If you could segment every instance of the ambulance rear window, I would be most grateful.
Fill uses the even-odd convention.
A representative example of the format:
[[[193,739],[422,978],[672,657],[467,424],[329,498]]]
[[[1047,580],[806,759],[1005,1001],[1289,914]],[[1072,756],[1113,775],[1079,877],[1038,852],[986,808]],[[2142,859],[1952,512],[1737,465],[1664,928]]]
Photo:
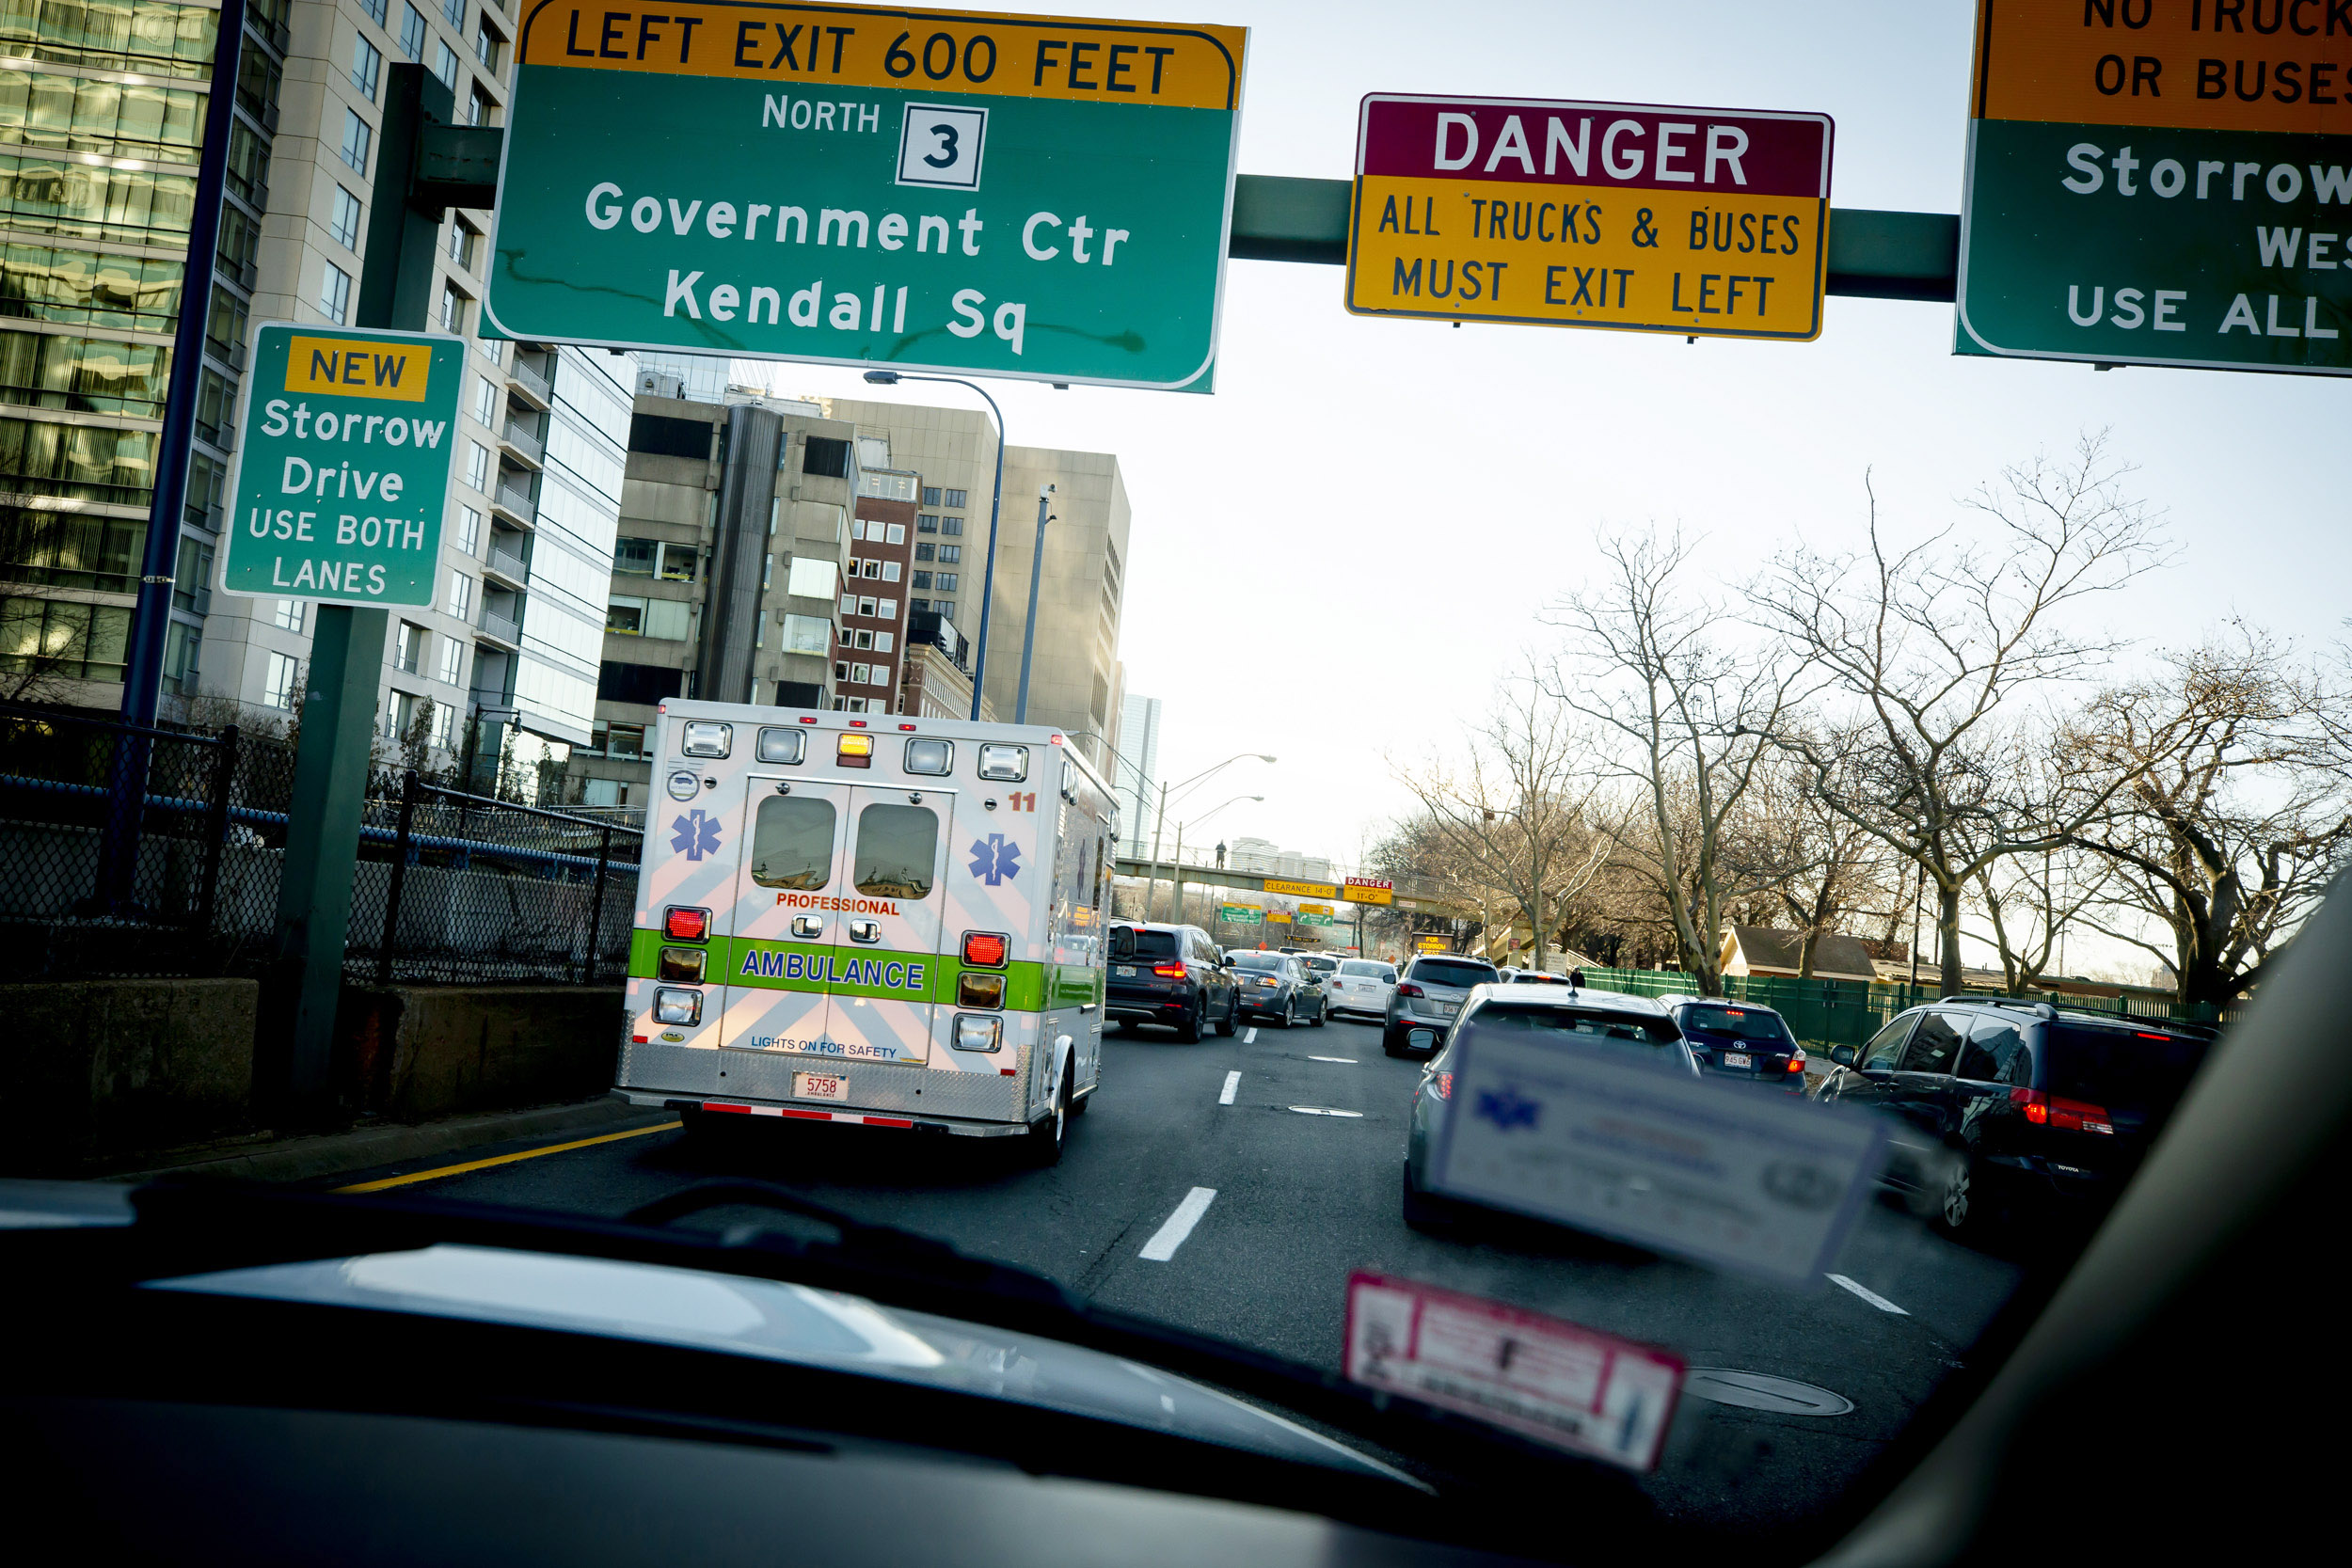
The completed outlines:
[[[858,816],[853,878],[857,890],[866,895],[918,899],[927,898],[932,887],[939,842],[939,816],[920,806],[875,804],[866,806]]]
[[[822,889],[830,879],[836,820],[834,805],[817,798],[771,795],[761,800],[755,817],[749,863],[753,881],[761,886],[804,890]]]

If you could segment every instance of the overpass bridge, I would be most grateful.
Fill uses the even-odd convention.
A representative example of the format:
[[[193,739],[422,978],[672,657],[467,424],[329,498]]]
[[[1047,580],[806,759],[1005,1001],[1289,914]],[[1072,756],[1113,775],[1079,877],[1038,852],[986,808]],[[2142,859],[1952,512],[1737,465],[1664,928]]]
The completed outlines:
[[[1160,862],[1121,856],[1115,861],[1115,874],[1133,879],[1168,880],[1172,873],[1179,892],[1172,907],[1181,908],[1182,889],[1187,885],[1264,894],[1269,881],[1277,883],[1279,895],[1333,903],[1335,908],[1346,902],[1343,884],[1189,863]],[[1394,908],[1405,911],[1479,919],[1482,912],[1477,907],[1436,893],[1415,879],[1393,879]],[[1301,888],[1314,888],[1314,893],[1301,893]]]

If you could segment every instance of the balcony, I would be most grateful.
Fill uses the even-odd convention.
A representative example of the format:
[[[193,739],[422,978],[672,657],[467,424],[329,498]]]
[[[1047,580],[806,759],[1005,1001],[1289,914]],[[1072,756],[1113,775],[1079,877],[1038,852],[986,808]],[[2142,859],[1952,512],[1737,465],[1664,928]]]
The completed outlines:
[[[536,515],[535,484],[520,485],[501,483],[491,497],[494,510],[526,528],[535,527]]]
[[[478,619],[477,628],[484,637],[512,649],[519,649],[519,626],[516,620],[493,610],[485,605]]]
[[[534,467],[544,466],[544,444],[540,436],[524,428],[519,421],[511,420],[506,422],[501,436],[501,444],[504,450]]]
[[[517,353],[509,372],[516,388],[529,400],[544,409],[552,407],[552,390],[547,375],[532,366]]]
[[[519,588],[528,586],[528,562],[522,554],[510,550],[494,541],[489,549],[486,564],[489,573],[503,578]]]

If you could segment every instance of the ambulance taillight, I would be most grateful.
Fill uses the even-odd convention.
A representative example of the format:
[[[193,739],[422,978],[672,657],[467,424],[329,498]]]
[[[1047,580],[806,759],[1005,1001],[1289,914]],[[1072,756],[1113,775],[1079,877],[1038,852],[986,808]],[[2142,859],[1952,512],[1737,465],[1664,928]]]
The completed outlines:
[[[836,763],[843,768],[870,768],[873,750],[873,738],[870,735],[843,733],[837,738]]]
[[[987,932],[967,932],[963,934],[961,949],[963,964],[985,968],[1002,968],[1006,962],[1009,949],[1009,939],[1005,934]]]
[[[1001,1019],[992,1015],[958,1014],[954,1020],[953,1047],[960,1051],[992,1053],[998,1051],[1001,1043]]]
[[[964,972],[958,975],[958,1006],[962,1006],[999,1009],[1004,1006],[1007,981],[1006,974],[994,973]]]
[[[708,938],[710,927],[710,911],[699,908],[670,907],[665,911],[663,931],[666,939],[673,942],[703,942]]]

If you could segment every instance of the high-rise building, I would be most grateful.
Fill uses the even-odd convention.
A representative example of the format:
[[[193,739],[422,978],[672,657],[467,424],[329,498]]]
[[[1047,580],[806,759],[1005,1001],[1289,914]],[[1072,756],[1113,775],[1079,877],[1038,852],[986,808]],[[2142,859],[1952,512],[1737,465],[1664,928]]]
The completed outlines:
[[[1162,700],[1130,693],[1120,703],[1120,721],[1114,739],[1113,780],[1120,809],[1121,853],[1136,859],[1147,854],[1152,809],[1155,806],[1159,778],[1157,758]]]
[[[0,167],[16,194],[0,214],[10,324],[0,343],[0,657],[1,689],[100,708],[118,705],[176,319],[182,305],[206,311],[195,433],[166,646],[165,711],[191,717],[290,717],[308,673],[311,610],[303,601],[237,598],[210,592],[237,437],[235,414],[253,322],[355,325],[392,65],[415,61],[450,93],[447,113],[462,123],[498,125],[506,118],[516,0],[250,0],[231,101],[208,103],[217,9],[141,0],[135,8],[21,0],[0,23],[0,45],[25,63],[0,79]],[[433,261],[426,327],[467,339],[466,372],[434,603],[389,616],[377,705],[385,750],[528,795],[559,771],[567,748],[589,739],[634,369],[627,356],[482,338],[490,214],[459,210],[445,216]],[[183,302],[181,285],[203,125],[216,112],[232,115],[214,287],[206,300]]]

